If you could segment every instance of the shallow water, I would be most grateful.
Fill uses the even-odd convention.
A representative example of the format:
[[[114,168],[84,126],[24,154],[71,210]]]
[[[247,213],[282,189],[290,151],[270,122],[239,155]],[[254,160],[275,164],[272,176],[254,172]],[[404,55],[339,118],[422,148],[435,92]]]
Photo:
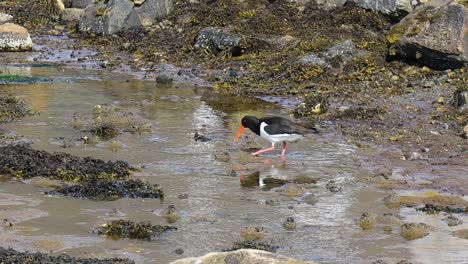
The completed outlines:
[[[244,99],[219,95],[201,87],[171,86],[158,86],[154,82],[137,80],[129,75],[108,73],[101,71],[85,71],[56,67],[3,67],[2,71],[50,78],[47,82],[31,84],[0,85],[0,93],[10,93],[21,97],[31,109],[41,113],[4,126],[32,140],[34,148],[113,160],[122,159],[141,169],[134,177],[160,184],[167,195],[165,201],[142,199],[122,199],[115,201],[99,202],[44,195],[47,188],[31,184],[6,181],[0,184],[0,216],[14,223],[13,227],[1,230],[0,245],[22,250],[62,253],[83,257],[128,257],[139,263],[164,263],[184,257],[202,255],[208,252],[229,248],[234,241],[240,240],[240,230],[248,225],[263,226],[267,231],[266,240],[280,246],[278,253],[303,260],[311,260],[323,263],[368,263],[378,258],[394,261],[402,259],[419,260],[422,255],[421,263],[431,263],[430,256],[438,254],[437,246],[431,242],[405,242],[395,231],[391,234],[361,232],[355,222],[362,212],[387,213],[381,202],[386,193],[354,182],[353,177],[357,170],[353,159],[354,147],[324,136],[310,137],[298,144],[290,144],[285,165],[275,153],[252,159],[240,146],[249,139],[265,147],[269,144],[248,131],[239,144],[231,143],[242,115],[249,114],[260,116],[267,114],[287,115],[288,111],[270,103],[253,98]],[[95,145],[84,144],[80,139],[90,133],[70,126],[74,115],[89,119],[97,118],[92,109],[98,104],[116,106],[152,128],[140,133],[122,133],[115,139],[121,147],[115,152],[109,147],[111,141],[102,141]],[[154,224],[167,224],[160,214],[171,203],[180,210],[181,218],[175,225],[179,230],[162,235],[156,241],[112,240],[90,233],[90,229],[101,225],[109,220],[122,218],[134,221],[150,221]],[[299,198],[292,198],[275,189],[241,186],[239,175],[258,173],[260,180],[268,177],[291,179],[300,176],[319,177],[317,184],[304,184],[305,195],[313,194],[319,199],[315,205],[306,204]],[[465,241],[456,241],[452,256],[455,264],[467,259],[460,247]],[[284,231],[282,222],[291,215],[299,225],[296,231]],[[325,187],[330,179],[342,187],[340,192],[331,192]],[[217,161],[214,156],[227,151],[231,157],[229,162]],[[195,131],[207,137],[211,140],[203,142],[193,140]],[[173,253],[179,247],[185,251],[182,256]],[[62,148],[64,138],[70,142],[70,147]],[[189,199],[178,199],[181,194],[187,194]]]

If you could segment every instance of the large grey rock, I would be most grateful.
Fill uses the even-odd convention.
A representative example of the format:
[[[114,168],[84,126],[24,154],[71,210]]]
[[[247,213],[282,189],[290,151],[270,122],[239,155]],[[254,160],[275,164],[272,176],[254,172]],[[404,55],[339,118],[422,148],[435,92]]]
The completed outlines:
[[[346,64],[347,62],[356,57],[367,55],[367,52],[362,51],[358,50],[352,40],[346,40],[336,44],[331,47],[325,51],[317,54],[315,53],[306,54],[299,59],[299,63],[303,65],[316,65],[322,68],[327,67],[335,67]]]
[[[173,0],[156,0],[136,1],[136,2],[129,0],[111,0],[107,1],[99,1],[90,3],[85,9],[80,21],[79,26],[81,31],[91,33],[102,35],[110,35],[125,29],[135,28],[145,26],[150,26],[156,21],[166,16],[173,11]]]
[[[235,251],[216,253],[210,253],[204,256],[200,257],[187,258],[174,261],[169,264],[229,264],[233,263],[240,264],[315,264],[312,262],[305,262],[286,257],[278,254],[275,254],[264,251],[251,249],[243,249]]]
[[[130,14],[127,21],[129,27],[150,26],[155,22],[155,20],[163,18],[169,14],[173,11],[173,0],[148,0],[144,1],[140,0],[133,0],[135,5],[134,9]]]
[[[61,17],[62,21],[67,21],[65,22],[74,21],[79,21],[84,11],[84,9],[76,8],[65,8],[65,9],[63,12]]]
[[[391,29],[387,36],[387,41],[391,46],[389,50],[389,55],[405,60],[418,62],[433,69],[453,69],[460,68],[468,64],[468,9],[462,5],[456,4],[451,4],[440,6],[429,6],[416,9],[414,13],[406,17]]]
[[[11,23],[0,24],[0,51],[26,51],[31,50],[33,45],[32,41],[28,32],[24,27]]]
[[[12,20],[13,18],[14,17],[8,14],[2,13],[0,11],[0,24],[3,24],[8,22]]]
[[[89,4],[93,2],[93,0],[73,0],[72,5],[71,7],[74,8],[79,8],[83,9],[87,7]]]
[[[79,27],[81,31],[101,35],[110,35],[122,30],[126,27],[126,20],[133,8],[133,2],[126,0],[111,0],[107,2],[107,4],[102,1],[94,2],[86,7],[79,23]]]
[[[413,9],[413,7],[410,0],[348,0],[347,2],[351,3],[357,6],[362,8],[376,11],[386,15],[388,15],[398,19],[401,19],[411,12]]]
[[[239,36],[229,33],[228,30],[218,27],[208,27],[203,29],[198,33],[194,46],[196,48],[201,48],[209,50],[214,53],[217,53],[226,50],[230,49],[233,55],[240,55],[241,53],[240,41],[241,39]]]

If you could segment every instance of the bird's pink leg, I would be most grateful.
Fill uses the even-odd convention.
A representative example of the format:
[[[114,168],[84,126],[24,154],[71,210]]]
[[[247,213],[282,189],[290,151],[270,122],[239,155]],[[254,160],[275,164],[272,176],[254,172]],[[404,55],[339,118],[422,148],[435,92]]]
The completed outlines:
[[[257,152],[250,154],[255,156],[260,154],[263,153],[270,151],[273,151],[275,149],[275,145],[273,143],[272,146],[269,148],[257,151]]]
[[[282,157],[284,158],[286,151],[286,143],[284,140],[283,144],[283,148],[281,156]]]

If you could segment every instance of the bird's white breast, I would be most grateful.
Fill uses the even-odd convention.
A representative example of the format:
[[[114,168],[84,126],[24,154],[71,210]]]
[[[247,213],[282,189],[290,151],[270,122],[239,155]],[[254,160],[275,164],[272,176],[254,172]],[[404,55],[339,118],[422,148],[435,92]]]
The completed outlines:
[[[304,137],[302,136],[304,135],[296,134],[276,134],[272,135],[268,134],[265,130],[265,127],[269,125],[264,122],[263,121],[260,125],[260,136],[265,139],[273,143],[288,141],[296,141]]]

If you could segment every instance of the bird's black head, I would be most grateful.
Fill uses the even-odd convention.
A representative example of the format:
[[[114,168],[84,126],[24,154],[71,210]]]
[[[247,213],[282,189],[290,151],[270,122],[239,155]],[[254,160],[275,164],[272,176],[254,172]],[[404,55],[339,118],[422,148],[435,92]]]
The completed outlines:
[[[248,128],[252,131],[258,135],[260,135],[260,120],[254,116],[247,115],[243,117],[241,122],[243,126]]]

